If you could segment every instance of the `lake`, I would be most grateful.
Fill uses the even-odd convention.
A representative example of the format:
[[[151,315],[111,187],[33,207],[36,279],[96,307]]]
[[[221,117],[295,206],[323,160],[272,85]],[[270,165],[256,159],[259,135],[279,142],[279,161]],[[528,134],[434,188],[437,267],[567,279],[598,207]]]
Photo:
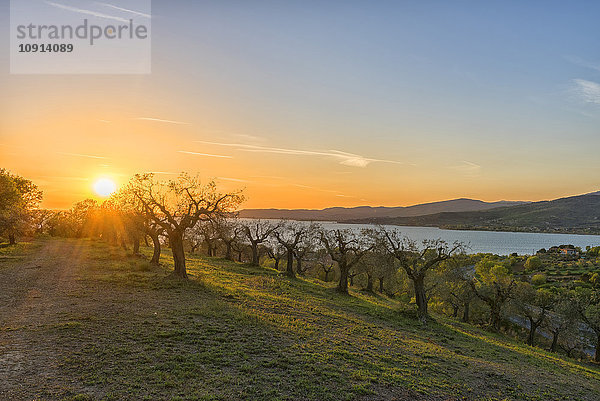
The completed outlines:
[[[502,255],[507,255],[512,253],[525,254],[534,254],[538,249],[564,244],[572,244],[583,249],[587,246],[600,246],[600,235],[553,234],[545,233],[531,233],[484,231],[449,230],[432,227],[392,226],[384,226],[388,228],[394,228],[413,240],[419,242],[425,239],[441,239],[451,243],[455,241],[460,241],[469,245],[468,253],[492,253]],[[373,225],[357,224],[346,224],[331,222],[319,222],[323,227],[330,229],[337,228],[358,230],[364,228],[373,228]]]

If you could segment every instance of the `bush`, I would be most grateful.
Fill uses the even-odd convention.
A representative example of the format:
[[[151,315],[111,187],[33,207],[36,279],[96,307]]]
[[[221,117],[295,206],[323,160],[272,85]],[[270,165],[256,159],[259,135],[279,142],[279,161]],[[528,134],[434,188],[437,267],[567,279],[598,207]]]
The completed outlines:
[[[536,270],[542,267],[542,263],[541,259],[537,256],[530,256],[526,261],[524,265],[524,267],[528,270]]]
[[[531,284],[537,286],[541,285],[546,283],[547,279],[546,275],[542,274],[536,274],[532,276],[531,280]]]

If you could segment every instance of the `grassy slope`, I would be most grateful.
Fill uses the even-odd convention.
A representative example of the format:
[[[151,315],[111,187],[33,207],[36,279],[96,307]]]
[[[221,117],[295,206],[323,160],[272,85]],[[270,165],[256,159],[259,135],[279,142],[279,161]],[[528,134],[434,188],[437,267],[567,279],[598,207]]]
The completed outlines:
[[[103,244],[86,241],[61,241],[62,252],[52,254],[52,263],[59,263],[65,255],[77,255],[76,286],[62,295],[70,300],[64,310],[57,307],[56,322],[38,326],[0,327],[0,338],[4,332],[19,336],[32,335],[35,341],[52,341],[54,354],[60,355],[58,365],[60,378],[64,385],[41,393],[41,398],[94,399],[298,399],[333,400],[356,399],[435,399],[596,400],[600,398],[600,369],[568,360],[441,317],[424,329],[394,300],[353,291],[352,297],[338,295],[325,283],[309,280],[290,280],[271,270],[200,257],[191,257],[189,261],[190,281],[186,283],[165,279],[166,269],[153,269],[146,263]],[[10,262],[0,261],[0,273]]]

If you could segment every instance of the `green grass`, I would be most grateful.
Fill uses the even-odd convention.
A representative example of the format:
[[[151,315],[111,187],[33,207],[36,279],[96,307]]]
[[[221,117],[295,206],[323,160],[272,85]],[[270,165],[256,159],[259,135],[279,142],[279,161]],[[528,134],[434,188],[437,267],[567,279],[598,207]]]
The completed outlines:
[[[440,316],[424,327],[415,320],[410,307],[386,297],[352,291],[350,296],[338,295],[330,285],[311,279],[288,279],[274,270],[229,262],[221,259],[190,256],[188,262],[190,281],[184,282],[168,278],[170,258],[163,254],[163,268],[152,267],[139,257],[129,256],[121,249],[90,241],[66,241],[78,249],[78,288],[64,295],[76,306],[62,311],[59,323],[37,328],[39,336],[55,342],[58,348],[68,350],[61,355],[60,370],[66,382],[74,381],[79,385],[65,388],[60,397],[73,400],[103,399],[246,400],[344,400],[365,399],[516,400],[600,400],[600,371],[597,366],[570,360]]]

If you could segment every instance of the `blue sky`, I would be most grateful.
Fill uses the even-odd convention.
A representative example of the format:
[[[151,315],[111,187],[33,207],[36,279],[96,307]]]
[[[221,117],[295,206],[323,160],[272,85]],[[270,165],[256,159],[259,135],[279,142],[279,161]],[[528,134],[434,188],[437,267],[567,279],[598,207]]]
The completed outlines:
[[[0,112],[8,121],[0,140],[18,147],[10,133],[33,128],[14,111],[28,105],[38,119],[65,112],[59,103],[73,104],[73,112],[109,121],[140,116],[182,122],[186,125],[163,124],[160,128],[176,145],[155,164],[160,170],[197,169],[211,176],[222,176],[246,182],[255,206],[313,207],[364,204],[397,205],[467,196],[482,199],[546,199],[599,189],[600,109],[600,2],[592,2],[358,1],[154,1],[152,5],[153,74],[148,76],[9,76],[7,51],[2,53],[0,84],[7,89],[0,102]],[[136,167],[153,169],[144,155],[155,152],[156,142],[142,154],[133,149],[127,161],[111,154],[111,174],[129,175]],[[250,176],[269,176],[274,169],[287,185],[311,186],[336,192],[307,198],[300,191],[292,202],[289,189],[270,189],[273,185]],[[352,166],[326,153],[332,149],[375,161]],[[192,162],[181,150],[228,156],[230,164],[199,158]],[[82,141],[73,152],[90,153],[89,142]],[[2,6],[2,24],[7,21],[8,7]],[[126,130],[115,123],[110,130]]]

